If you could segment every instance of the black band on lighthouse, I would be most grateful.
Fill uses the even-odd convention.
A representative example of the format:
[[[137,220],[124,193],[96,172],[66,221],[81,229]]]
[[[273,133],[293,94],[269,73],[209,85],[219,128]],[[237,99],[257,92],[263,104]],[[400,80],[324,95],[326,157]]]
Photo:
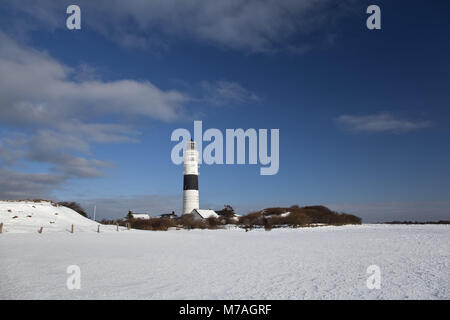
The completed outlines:
[[[198,190],[198,175],[184,175],[184,185],[183,190]]]

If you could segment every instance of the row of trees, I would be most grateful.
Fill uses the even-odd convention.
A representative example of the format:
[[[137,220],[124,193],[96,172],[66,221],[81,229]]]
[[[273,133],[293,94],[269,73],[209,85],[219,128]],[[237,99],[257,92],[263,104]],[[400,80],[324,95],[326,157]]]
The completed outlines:
[[[239,223],[246,228],[264,227],[265,229],[269,230],[275,227],[279,227],[286,226],[294,228],[321,224],[330,225],[361,224],[361,218],[348,214],[335,212],[324,206],[309,206],[301,207],[297,205],[288,208],[282,207],[267,208],[263,210],[253,212],[239,218]]]
[[[348,214],[335,212],[324,206],[308,206],[302,207],[295,205],[288,208],[284,207],[275,207],[253,212],[242,216],[237,216],[231,205],[225,205],[223,209],[216,211],[220,218],[196,219],[191,215],[184,215],[180,217],[164,217],[145,219],[134,219],[131,210],[123,219],[115,220],[105,220],[99,221],[103,224],[118,224],[124,226],[129,223],[133,229],[154,230],[167,230],[171,228],[196,229],[216,229],[228,224],[234,224],[245,229],[260,228],[264,227],[267,231],[278,227],[293,227],[295,228],[320,224],[331,225],[361,224],[361,218]],[[87,215],[83,208],[77,202],[59,202],[58,205],[66,206],[87,217]]]
[[[216,229],[228,224],[234,224],[246,230],[256,228],[264,228],[268,230],[279,227],[302,227],[320,224],[332,225],[361,224],[361,219],[356,216],[344,213],[335,212],[323,206],[312,206],[306,207],[294,206],[287,208],[282,207],[270,208],[254,212],[238,217],[231,206],[227,205],[221,210],[217,211],[219,218],[211,218],[202,220],[196,219],[191,215],[186,215],[176,218],[161,218],[139,219],[134,219],[130,211],[124,219],[118,222],[122,224],[130,223],[132,228],[148,230],[167,230],[170,228],[197,229]]]

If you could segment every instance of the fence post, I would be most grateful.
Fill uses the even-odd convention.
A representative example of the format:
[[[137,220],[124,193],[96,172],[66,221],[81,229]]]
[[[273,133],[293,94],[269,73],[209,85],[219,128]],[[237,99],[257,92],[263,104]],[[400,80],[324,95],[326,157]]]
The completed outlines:
[[[97,232],[100,233],[100,225],[98,225],[98,227]]]
[[[119,231],[119,224],[117,222],[116,225],[117,231]]]
[[[41,226],[38,232],[39,232],[41,235],[43,231],[43,227]]]
[[[130,230],[131,228],[131,224],[129,223],[127,223],[127,229]]]
[[[74,233],[74,226],[72,223],[71,228],[71,233]]]
[[[0,223],[0,235],[2,233],[3,229],[3,223]]]

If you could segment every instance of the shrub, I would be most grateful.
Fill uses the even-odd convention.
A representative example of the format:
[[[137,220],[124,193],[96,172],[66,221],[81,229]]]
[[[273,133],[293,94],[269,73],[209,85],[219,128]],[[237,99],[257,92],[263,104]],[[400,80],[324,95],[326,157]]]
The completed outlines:
[[[337,213],[324,206],[315,206],[299,207],[295,205],[288,208],[276,207],[264,209],[260,211],[252,212],[244,216],[240,217],[238,224],[246,229],[260,226],[264,226],[267,230],[277,226],[281,226],[285,225],[293,227],[307,226],[313,224],[329,224],[334,225],[357,224],[361,224],[361,218],[356,216],[344,213]],[[287,212],[291,214],[284,216],[281,215]]]
[[[293,227],[305,226],[311,224],[312,219],[306,214],[302,212],[292,212],[292,213],[288,215],[285,219],[286,224],[287,224]]]
[[[273,219],[266,219],[265,217],[264,222],[264,227],[265,231],[271,231],[272,229],[272,222],[271,220]]]
[[[287,208],[283,208],[277,207],[275,208],[267,208],[263,210],[262,209],[262,213],[266,216],[279,215],[288,211],[290,211],[285,209]]]
[[[218,215],[223,217],[230,218],[234,217],[235,215],[234,209],[229,205],[225,205],[223,209],[222,210],[218,210],[217,213]]]
[[[125,220],[129,222],[130,222],[134,219],[133,216],[132,212],[130,209],[125,217]]]
[[[239,224],[245,225],[249,228],[253,228],[254,226],[261,225],[259,226],[263,225],[263,216],[261,212],[253,212],[239,218]]]
[[[217,229],[223,223],[217,218],[213,217],[209,217],[206,221],[207,222],[208,228],[213,229]]]
[[[195,222],[194,216],[191,214],[184,214],[186,215],[182,215],[178,220],[179,225],[189,230],[189,229],[193,229],[196,223]]]
[[[122,220],[113,220],[104,219],[100,220],[100,223],[106,225],[116,225],[118,222],[120,226],[121,225],[123,224]]]
[[[132,228],[136,229],[147,230],[151,230],[166,231],[171,227],[175,227],[176,223],[172,219],[164,218],[151,218],[149,219],[133,219],[130,223]]]
[[[220,220],[222,225],[231,224],[237,224],[238,222],[238,218],[236,217],[222,217]]]

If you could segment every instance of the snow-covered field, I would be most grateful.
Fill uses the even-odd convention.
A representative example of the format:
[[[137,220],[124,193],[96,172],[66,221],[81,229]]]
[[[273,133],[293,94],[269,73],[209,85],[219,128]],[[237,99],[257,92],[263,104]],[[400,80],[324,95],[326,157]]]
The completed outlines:
[[[297,229],[275,229],[271,231],[257,230],[246,232],[242,230],[205,230],[156,232],[136,230],[104,233],[82,232],[72,234],[68,232],[50,233],[0,234],[0,299],[248,299],[450,299],[450,226],[407,226],[363,225],[361,226],[325,227]],[[366,285],[366,270],[369,265],[379,265],[381,272],[381,289],[369,290]],[[69,265],[78,265],[81,270],[81,290],[69,290],[66,286],[67,275],[66,270]]]

